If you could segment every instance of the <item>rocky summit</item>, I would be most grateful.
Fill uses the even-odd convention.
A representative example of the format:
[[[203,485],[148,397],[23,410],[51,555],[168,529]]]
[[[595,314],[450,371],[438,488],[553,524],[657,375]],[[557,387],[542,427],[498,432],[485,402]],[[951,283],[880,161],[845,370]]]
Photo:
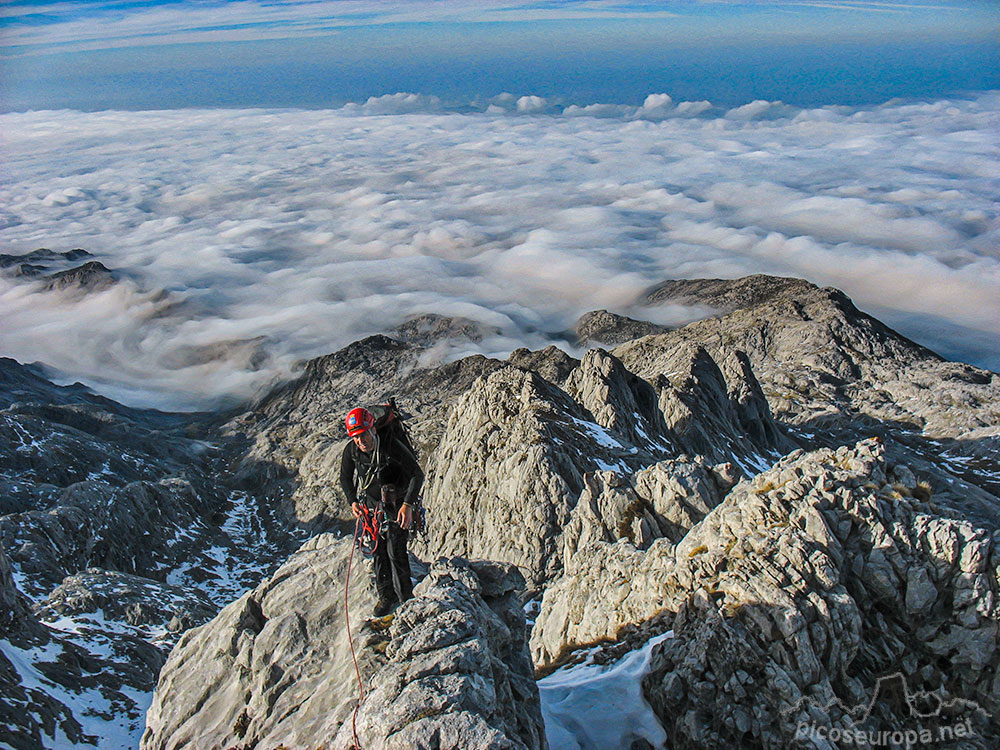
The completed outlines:
[[[855,307],[843,293],[793,278],[665,281],[644,295],[632,319],[602,309],[580,318],[572,351],[516,349],[505,360],[476,356],[441,363],[440,354],[495,333],[473,321],[429,314],[305,364],[299,376],[251,404],[224,413],[171,414],[127,408],[78,386],[55,386],[43,366],[0,361],[0,747],[205,748],[678,748],[997,747],[1000,730],[1000,375],[934,355]],[[366,620],[374,603],[370,564],[352,544],[354,523],[337,482],[346,410],[396,397],[426,473],[427,530],[410,544],[416,595],[384,619]],[[116,280],[83,254],[38,253],[0,261],[5,274],[86,294]],[[637,319],[640,307],[675,306],[699,310],[702,319],[675,329]],[[250,363],[267,342],[246,341]]]

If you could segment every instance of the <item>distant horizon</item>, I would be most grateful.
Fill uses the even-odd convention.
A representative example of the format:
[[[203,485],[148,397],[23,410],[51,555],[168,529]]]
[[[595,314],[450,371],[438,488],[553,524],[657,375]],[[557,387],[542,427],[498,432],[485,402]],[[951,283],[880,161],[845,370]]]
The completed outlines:
[[[497,3],[484,9],[468,2],[206,2],[88,3],[12,0],[0,14],[0,112],[72,108],[80,111],[198,108],[329,108],[401,92],[440,97],[445,107],[458,109],[503,93],[544,97],[567,105],[638,104],[649,93],[666,93],[676,99],[707,100],[719,106],[735,106],[759,99],[806,106],[879,104],[897,98],[940,98],[1000,88],[1000,8],[989,3],[844,0],[840,2],[671,2],[650,4],[575,2]]]

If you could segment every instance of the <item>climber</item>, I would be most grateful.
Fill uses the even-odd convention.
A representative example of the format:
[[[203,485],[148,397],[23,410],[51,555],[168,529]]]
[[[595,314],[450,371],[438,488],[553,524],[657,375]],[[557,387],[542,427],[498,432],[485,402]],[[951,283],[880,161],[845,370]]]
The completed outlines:
[[[383,510],[387,521],[383,526],[373,554],[373,561],[378,600],[373,613],[375,617],[384,617],[398,603],[405,601],[412,596],[411,574],[407,550],[409,532],[424,477],[413,451],[401,440],[388,433],[380,438],[374,415],[367,409],[359,407],[350,411],[344,422],[351,440],[343,450],[340,477],[341,486],[356,519],[361,516],[363,503],[372,511]]]

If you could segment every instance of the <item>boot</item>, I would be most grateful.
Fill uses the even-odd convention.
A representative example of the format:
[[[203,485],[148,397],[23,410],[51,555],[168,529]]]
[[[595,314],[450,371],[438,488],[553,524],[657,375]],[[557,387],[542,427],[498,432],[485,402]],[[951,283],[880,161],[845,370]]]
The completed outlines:
[[[381,597],[380,596],[373,610],[373,616],[377,618],[383,617],[390,613],[394,607],[396,603],[394,600]]]

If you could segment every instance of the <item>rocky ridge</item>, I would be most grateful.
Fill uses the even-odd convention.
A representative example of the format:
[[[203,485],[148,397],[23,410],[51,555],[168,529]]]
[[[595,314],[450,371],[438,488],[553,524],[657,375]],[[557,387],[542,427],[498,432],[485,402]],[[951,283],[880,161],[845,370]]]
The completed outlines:
[[[0,743],[15,750],[34,750],[40,747],[69,747],[128,742],[127,737],[143,725],[146,707],[141,697],[152,689],[164,660],[164,652],[149,643],[151,634],[138,628],[75,627],[72,635],[41,621],[28,600],[15,586],[9,559],[0,546],[0,604],[4,606],[0,632]]]
[[[230,528],[223,528],[229,512],[240,507],[247,516],[246,497],[216,480],[225,458],[213,438],[207,415],[175,415],[131,409],[87,392],[82,386],[55,387],[37,371],[0,358],[0,381],[5,387],[0,399],[0,434],[7,438],[0,445],[0,485],[4,490],[0,538],[14,566],[19,587],[34,598],[47,593],[67,576],[95,566],[163,581],[170,574],[176,583],[219,576],[210,570],[218,566],[209,551],[218,548],[240,556]],[[257,536],[266,538],[269,513],[263,510]]]
[[[83,249],[78,248],[63,252],[58,252],[45,248],[40,248],[28,253],[18,255],[0,254],[0,267],[3,271],[16,277],[23,276],[40,276],[44,271],[55,272],[70,270],[70,264],[85,258],[93,258],[92,254]]]
[[[629,341],[613,351],[625,364],[642,376],[653,376],[683,348],[704,347],[714,358],[720,353],[743,351],[779,419],[803,428],[856,431],[859,420],[869,429],[905,428],[918,431],[923,437],[961,441],[977,439],[980,430],[995,428],[1000,420],[1000,407],[996,399],[999,375],[966,364],[947,361],[858,310],[840,290],[818,288],[802,280],[754,276],[731,281],[670,282],[649,298],[658,302],[703,299],[690,291],[706,284],[713,290],[706,301],[733,307],[730,312],[698,321],[664,335]]]
[[[204,602],[174,599],[173,583],[224,591],[210,576],[218,550],[248,573],[238,581],[255,586],[290,548],[266,542],[277,529],[346,530],[347,512],[334,480],[343,442],[340,418],[351,406],[399,396],[428,472],[429,533],[413,548],[421,558],[488,558],[503,563],[494,577],[513,581],[516,564],[525,582],[492,595],[482,564],[453,560],[428,578],[423,615],[437,622],[488,607],[513,635],[488,618],[475,625],[486,648],[461,661],[476,668],[453,681],[469,699],[469,717],[453,720],[478,736],[533,747],[531,729],[487,710],[484,696],[526,693],[520,679],[493,671],[493,693],[481,691],[484,666],[508,658],[518,638],[510,620],[516,600],[532,598],[531,653],[543,671],[580,656],[611,660],[671,626],[677,636],[659,645],[644,690],[675,746],[786,746],[804,722],[845,729],[861,725],[853,712],[886,676],[905,674],[914,695],[961,698],[985,747],[1000,737],[991,702],[996,691],[996,549],[1000,385],[995,374],[943,360],[856,310],[842,294],[797,280],[750,279],[667,284],[651,303],[683,300],[719,310],[717,317],[647,336],[624,321],[615,350],[591,349],[579,360],[557,349],[514,351],[506,362],[475,356],[440,365],[427,356],[437,336],[478,335],[461,321],[416,320],[407,340],[373,336],[308,364],[302,376],[237,415],[182,425],[168,415],[134,413],[73,388],[57,389],[32,368],[0,367],[6,389],[19,392],[2,407],[13,450],[0,456],[10,513],[0,519],[12,569],[2,598],[20,603],[15,630],[28,650],[4,652],[35,664],[46,649],[86,656],[86,640],[113,636],[95,614],[105,611],[160,654],[185,630],[209,615]],[[290,609],[321,618],[302,632],[299,621],[277,615],[252,668],[255,714],[227,713],[242,689],[218,668],[220,697],[207,714],[166,698],[151,731],[187,715],[186,731],[237,725],[252,739],[312,732],[319,726],[283,712],[310,683],[264,667],[317,648],[313,636],[333,626],[335,603],[328,595],[323,614],[303,590]],[[402,683],[438,658],[402,648],[391,652],[382,636],[362,639],[362,655],[379,696],[358,713],[383,718]],[[73,712],[61,692],[33,724],[36,738],[73,730]],[[161,669],[159,693],[193,696],[199,671]],[[134,556],[130,545],[157,505],[167,521]],[[338,701],[352,689],[346,668],[337,681],[327,674],[322,700]],[[409,641],[419,626],[401,608],[389,640]],[[421,747],[442,736],[410,722],[397,731]],[[28,706],[24,668],[2,690]],[[307,546],[288,563],[313,555],[337,572],[336,554]],[[66,617],[91,629],[75,641],[53,626]],[[191,635],[225,631],[232,617],[229,609]],[[102,521],[76,537],[73,513],[93,514]],[[239,628],[259,640],[251,606]],[[444,694],[423,686],[412,691],[433,705]],[[187,649],[187,663],[209,658],[205,645]],[[127,453],[128,459],[102,477],[98,467]],[[906,719],[879,707],[882,726]],[[112,540],[110,555],[94,557],[100,539]],[[372,724],[368,742],[393,742]],[[52,439],[52,449],[32,451],[35,440]],[[56,683],[37,678],[51,698]],[[138,515],[133,527],[115,509]],[[335,547],[335,536],[309,543]],[[24,573],[38,553],[39,572]],[[125,607],[108,606],[119,591]],[[193,554],[205,565],[180,562]],[[339,647],[325,658],[344,659]]]
[[[569,375],[564,390],[521,368],[507,366],[479,381],[455,404],[444,436],[430,464],[425,502],[435,521],[423,550],[516,562],[525,571],[533,590],[541,590],[563,567],[559,539],[584,488],[587,472],[616,469],[629,474],[666,457],[705,455],[711,462],[731,461],[748,465],[767,465],[766,456],[788,444],[773,422],[750,372],[734,370],[729,382],[714,362],[701,352],[690,362],[687,377],[649,383],[630,374],[612,354],[594,348]],[[754,436],[739,426],[752,415],[758,420]]]
[[[912,692],[963,697],[983,734],[996,735],[998,661],[1000,531],[975,527],[969,521],[939,517],[929,491],[905,465],[887,465],[884,446],[875,438],[850,447],[791,453],[768,471],[740,483],[674,546],[659,538],[644,551],[627,539],[596,539],[569,554],[565,576],[547,589],[531,638],[535,663],[543,669],[577,646],[615,637],[627,626],[659,618],[676,633],[654,651],[653,669],[644,682],[645,691],[676,745],[785,747],[793,743],[800,723],[848,730],[861,725],[841,707],[867,704],[879,676],[903,672]],[[908,720],[882,705],[865,726]]]
[[[603,310],[597,310],[585,314],[578,319],[574,328],[577,343],[581,345],[596,345],[613,346],[641,337],[670,331],[668,327],[630,318]]]
[[[41,291],[73,290],[86,293],[103,291],[118,282],[118,275],[98,260],[88,260],[78,265],[71,265],[80,260],[94,257],[84,249],[76,249],[60,253],[42,248],[23,255],[0,254],[0,272],[19,281],[41,281]]]
[[[743,279],[670,282],[649,296],[658,302],[702,300],[731,310],[662,335],[633,340],[613,350],[626,367],[645,378],[654,378],[684,353],[701,346],[716,360],[737,351],[744,353],[775,417],[803,447],[838,446],[852,443],[859,437],[876,434],[885,440],[890,459],[908,463],[915,470],[933,477],[939,502],[990,526],[1000,523],[995,498],[1000,491],[1000,473],[995,459],[1000,431],[1000,375],[962,363],[947,361],[858,310],[840,290],[818,288],[802,280],[754,276]]]
[[[221,605],[276,564],[285,541],[269,533],[271,514],[249,497],[218,481],[223,460],[205,415],[175,415],[132,409],[95,395],[81,386],[54,386],[40,369],[0,358],[0,520],[0,554],[4,562],[2,598],[16,614],[8,624],[0,667],[6,730],[0,726],[0,740],[18,748],[42,748],[46,736],[68,745],[106,743],[128,746],[144,724],[145,697],[153,690],[162,663],[181,631],[209,620]]]
[[[268,580],[224,609],[211,624],[187,632],[164,667],[142,742],[144,750],[159,748],[354,747],[355,732],[362,747],[397,748],[430,747],[503,748],[545,748],[537,691],[526,646],[526,621],[518,596],[524,582],[515,567],[453,559],[435,562],[411,599],[392,616],[366,625],[363,617],[375,600],[369,572],[355,567],[347,600],[358,642],[359,667],[367,695],[355,715],[358,695],[340,595],[351,561],[351,540],[323,534],[310,540]]]

